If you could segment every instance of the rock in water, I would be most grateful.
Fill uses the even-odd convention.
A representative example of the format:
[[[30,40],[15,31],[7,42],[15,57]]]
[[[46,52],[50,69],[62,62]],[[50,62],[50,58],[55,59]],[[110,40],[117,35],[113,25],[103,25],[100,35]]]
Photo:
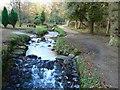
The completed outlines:
[[[60,55],[56,57],[56,60],[70,60],[70,58],[68,56]]]
[[[42,36],[41,41],[45,42],[46,40],[44,36],[43,38]]]
[[[80,56],[77,56],[73,59],[78,60],[82,59],[81,58]]]
[[[76,55],[72,54],[67,55],[72,59],[75,57],[75,56]]]

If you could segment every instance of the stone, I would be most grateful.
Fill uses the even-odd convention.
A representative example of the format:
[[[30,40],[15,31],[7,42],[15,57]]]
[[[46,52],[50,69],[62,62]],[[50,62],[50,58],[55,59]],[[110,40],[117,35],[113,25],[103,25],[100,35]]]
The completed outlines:
[[[37,56],[35,55],[29,55],[26,57],[31,58],[37,59]]]
[[[73,59],[78,60],[82,59],[81,58],[80,56],[77,56]]]
[[[11,76],[10,79],[10,83],[11,83],[15,84],[18,83],[18,79],[17,76],[13,75],[15,76]]]
[[[24,79],[30,79],[31,77],[31,73],[29,72],[25,72],[23,76]]]
[[[26,46],[19,46],[16,48],[25,50],[26,48]]]
[[[20,86],[20,84],[16,84],[16,87],[19,88]]]
[[[6,87],[1,90],[16,90],[14,88],[9,86],[10,87]]]
[[[70,60],[70,58],[68,56],[60,55],[56,57],[56,60]]]
[[[19,56],[14,54],[13,53],[12,58],[18,58]]]
[[[50,49],[53,51],[55,51],[55,48]]]
[[[69,54],[68,57],[70,57],[72,59],[76,56],[73,54]]]
[[[54,67],[54,62],[52,61],[47,62],[45,64],[45,68],[52,70]]]
[[[76,84],[78,85],[74,85],[74,89],[75,88],[79,89],[80,87],[80,85]]]
[[[44,36],[43,38],[42,36],[41,41],[45,42],[46,40]]]
[[[41,57],[38,57],[38,59],[41,59]]]
[[[31,83],[27,82],[25,82],[22,87],[22,90],[31,90],[32,87],[33,89],[33,85]]]
[[[74,82],[78,82],[78,78],[76,77],[74,77],[73,80]]]
[[[79,74],[76,73],[72,74],[73,79],[74,77],[78,77],[78,75]]]
[[[62,81],[62,77],[58,77],[57,76],[56,81],[61,82]]]
[[[25,53],[25,51],[21,49],[15,49],[13,52],[13,54],[18,55],[24,55]]]
[[[51,45],[48,45],[48,47],[51,47]]]

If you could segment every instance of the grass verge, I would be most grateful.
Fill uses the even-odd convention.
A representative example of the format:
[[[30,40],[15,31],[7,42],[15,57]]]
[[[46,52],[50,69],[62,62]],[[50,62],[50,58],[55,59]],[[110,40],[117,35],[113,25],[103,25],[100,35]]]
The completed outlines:
[[[39,35],[37,36],[42,36],[46,34],[47,32],[48,34],[48,31],[46,27],[44,26],[38,26],[35,28],[28,28],[24,31],[27,33],[31,33]]]
[[[57,37],[56,45],[56,49],[59,55],[60,54],[66,55],[72,53],[70,54],[79,55],[81,52],[77,49],[75,48],[70,46],[65,42],[64,37],[59,37],[58,39]]]
[[[90,66],[88,69],[89,64],[84,60],[77,60],[77,69],[79,76],[80,84],[81,88],[100,88],[100,84],[101,86],[100,82],[100,78],[94,73],[90,71]]]
[[[87,88],[85,89],[90,88],[97,88],[95,89],[102,88],[108,88],[104,85],[106,84],[103,84],[100,80],[99,76],[95,73],[92,71],[92,65],[86,61],[81,59],[82,60],[77,60],[77,65],[76,66],[79,77],[80,83],[81,88]],[[81,52],[79,52],[81,51],[67,44],[64,38],[65,37],[59,37],[57,40],[56,45],[56,49],[59,54],[67,55],[70,54],[74,54],[75,56],[80,55]]]
[[[58,27],[56,27],[55,30],[56,31],[61,35],[59,36],[65,36],[65,34],[64,30]]]

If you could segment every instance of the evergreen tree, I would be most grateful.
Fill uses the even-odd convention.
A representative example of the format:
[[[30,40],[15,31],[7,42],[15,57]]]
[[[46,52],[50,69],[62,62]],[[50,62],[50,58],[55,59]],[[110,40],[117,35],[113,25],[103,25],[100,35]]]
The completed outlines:
[[[16,23],[18,20],[18,14],[12,9],[10,14],[9,15],[9,21],[10,23],[13,27],[14,28],[16,24]]]
[[[42,25],[45,21],[45,14],[44,9],[41,14],[40,21],[41,19]]]
[[[8,12],[6,8],[5,6],[2,12],[2,23],[4,26],[6,28],[9,22],[8,17]]]

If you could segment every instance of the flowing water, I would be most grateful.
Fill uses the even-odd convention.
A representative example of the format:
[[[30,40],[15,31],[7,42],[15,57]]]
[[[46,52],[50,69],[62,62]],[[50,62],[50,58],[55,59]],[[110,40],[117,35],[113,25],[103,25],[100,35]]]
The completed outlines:
[[[50,37],[57,37],[59,34],[56,32],[49,32],[48,34],[44,36],[46,38],[37,38],[36,36],[32,35],[28,45],[28,49],[26,52],[26,57],[24,61],[23,58],[19,57],[18,58],[15,64],[16,69],[15,67],[16,72],[14,71],[13,70],[14,74],[10,77],[12,78],[10,79],[12,83],[11,86],[18,90],[38,90],[45,89],[49,90],[50,88],[53,89],[53,88],[58,89],[65,89],[70,90],[66,88],[72,88],[79,89],[79,84],[78,75],[76,74],[76,70],[72,67],[74,63],[73,62],[68,66],[64,64],[64,61],[58,60],[56,60],[57,54],[54,50],[55,46],[55,42],[52,38],[51,40]]]

